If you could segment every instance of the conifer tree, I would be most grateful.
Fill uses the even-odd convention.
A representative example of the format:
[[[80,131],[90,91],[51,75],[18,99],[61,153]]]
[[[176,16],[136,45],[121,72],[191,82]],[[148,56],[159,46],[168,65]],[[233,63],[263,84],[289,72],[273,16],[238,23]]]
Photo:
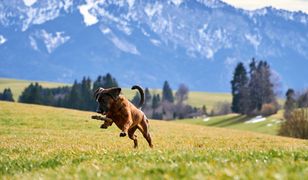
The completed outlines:
[[[148,88],[145,88],[145,106],[151,106],[151,102],[152,98],[151,94]]]
[[[238,63],[238,64],[235,69],[233,76],[233,80],[231,81],[232,93],[232,104],[231,108],[234,113],[238,113],[245,114],[246,112],[246,108],[248,104],[247,97],[248,99],[248,92],[247,87],[248,83],[248,79],[246,70],[243,64],[244,63]]]
[[[164,102],[168,102],[173,103],[174,101],[173,93],[171,87],[169,85],[168,81],[165,81],[163,86],[162,99]]]
[[[5,88],[7,89],[4,89],[3,93],[0,93],[0,100],[7,101],[12,101],[13,102],[14,101],[13,96],[13,95],[10,88]]]
[[[132,100],[131,101],[136,107],[139,103],[141,98],[139,92],[136,92]]]

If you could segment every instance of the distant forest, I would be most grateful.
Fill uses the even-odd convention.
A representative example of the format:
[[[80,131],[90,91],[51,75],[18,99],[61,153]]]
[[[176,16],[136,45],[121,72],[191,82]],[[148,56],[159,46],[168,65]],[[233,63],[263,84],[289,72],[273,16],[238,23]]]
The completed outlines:
[[[200,109],[187,104],[189,89],[185,84],[181,84],[176,91],[173,91],[167,81],[163,82],[162,93],[152,94],[148,88],[145,88],[145,102],[142,109],[149,118],[156,119],[162,119],[166,120],[179,119],[207,116],[222,115],[231,113],[231,112],[249,116],[254,116],[259,115],[268,116],[277,113],[281,106],[277,100],[277,92],[279,88],[277,85],[277,80],[273,75],[269,64],[265,61],[257,61],[253,58],[248,66],[248,71],[242,62],[238,63],[234,70],[233,76],[231,82],[232,103],[222,102],[218,103],[209,113],[205,105]],[[103,76],[98,76],[94,82],[89,78],[85,77],[79,83],[76,79],[72,86],[67,86],[55,88],[44,88],[38,83],[32,83],[25,88],[18,100],[19,102],[68,108],[91,111],[95,111],[97,107],[97,103],[93,97],[93,92],[100,87],[106,88],[115,87],[119,87],[117,80],[109,73]],[[286,103],[284,106],[284,118],[288,119],[292,118],[292,114],[296,109],[308,107],[308,90],[301,92],[296,92],[292,89],[289,89],[286,94]],[[7,88],[0,95],[0,100],[9,101],[14,101],[11,89]],[[137,91],[135,95],[131,101],[134,105],[138,104],[140,100],[140,96]]]
[[[68,86],[53,88],[45,88],[36,82],[31,84],[25,88],[18,100],[19,102],[26,103],[69,108],[90,111],[95,111],[98,105],[93,96],[93,92],[100,87],[106,88],[115,87],[119,87],[117,80],[108,72],[105,76],[98,76],[94,82],[90,78],[84,77],[81,82],[75,81],[72,86]],[[145,87],[145,103],[142,108],[143,110],[149,118],[166,120],[177,119],[190,118],[206,114],[206,107],[200,108],[193,107],[187,104],[189,90],[187,86],[183,84],[181,84],[175,94],[166,80],[163,85],[162,94],[151,94],[149,89]],[[10,89],[6,89],[0,96],[2,100],[13,101],[12,94]],[[136,94],[131,101],[135,105],[139,103],[140,99],[139,91]]]

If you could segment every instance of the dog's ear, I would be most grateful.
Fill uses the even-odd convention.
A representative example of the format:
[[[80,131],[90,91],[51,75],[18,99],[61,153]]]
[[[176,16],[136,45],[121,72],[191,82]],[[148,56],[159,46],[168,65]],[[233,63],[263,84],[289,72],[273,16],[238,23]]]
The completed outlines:
[[[104,89],[105,88],[100,88],[102,87],[98,88],[97,91],[96,89],[93,95],[96,100],[98,100],[100,94]]]
[[[115,87],[114,88],[110,88],[109,91],[109,93],[114,100],[116,100],[120,94],[121,92],[121,88]]]

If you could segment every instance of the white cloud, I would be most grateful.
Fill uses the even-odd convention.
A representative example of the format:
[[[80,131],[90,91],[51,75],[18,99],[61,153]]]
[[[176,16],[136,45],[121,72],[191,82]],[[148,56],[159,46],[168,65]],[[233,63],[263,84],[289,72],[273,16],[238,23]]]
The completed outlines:
[[[298,11],[300,10],[304,12],[308,13],[308,1],[306,0],[262,0],[255,1],[239,0],[223,0],[223,1],[236,7],[243,8],[243,9],[252,10],[259,9],[264,7],[271,6],[279,9],[283,9],[291,11]]]
[[[87,4],[82,5],[78,7],[80,12],[83,16],[84,20],[84,23],[88,26],[90,26],[96,24],[98,21],[97,17],[89,12],[89,10],[95,6],[95,3],[91,1],[88,1]]]
[[[28,6],[32,6],[37,0],[23,0],[25,5]]]
[[[4,44],[7,40],[3,35],[0,35],[0,45]]]

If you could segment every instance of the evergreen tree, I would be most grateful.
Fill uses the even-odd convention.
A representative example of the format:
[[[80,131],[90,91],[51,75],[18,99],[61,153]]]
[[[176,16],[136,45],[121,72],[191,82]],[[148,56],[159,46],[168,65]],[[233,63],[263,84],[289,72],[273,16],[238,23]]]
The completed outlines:
[[[145,88],[145,106],[147,107],[152,105],[150,105],[151,103],[152,97],[150,92],[148,88]]]
[[[139,92],[136,92],[135,95],[131,101],[135,106],[138,106],[139,103],[141,98]]]
[[[162,99],[162,100],[166,102],[166,101],[172,103],[174,102],[174,99],[172,90],[169,85],[168,81],[165,81],[163,86]]]
[[[93,101],[91,86],[91,81],[89,77],[88,78],[84,77],[82,80],[81,85],[81,90],[80,88],[81,94],[81,96],[79,104],[80,104],[82,110],[95,110],[96,105],[95,101]]]
[[[81,85],[77,83],[77,81],[75,80],[70,93],[68,97],[67,101],[66,105],[67,104],[69,108],[79,109],[81,108],[80,101],[81,103],[80,97],[81,99]]]
[[[94,80],[93,89],[94,91],[100,87],[106,88],[117,87],[118,87],[118,84],[115,78],[112,77],[110,73],[108,73],[104,76],[98,76],[98,77],[95,82]]]
[[[157,108],[161,105],[161,101],[160,96],[159,94],[155,95],[154,93],[152,100],[152,107],[153,111],[151,117],[151,118],[156,119],[162,119],[163,117],[162,113],[157,111]]]
[[[32,83],[27,87],[25,89],[22,93],[19,99],[19,102],[25,103],[42,104],[43,104],[43,98],[44,98],[42,89],[43,89],[41,85],[40,86],[37,82],[34,84]]]
[[[271,81],[271,72],[269,64],[265,61],[260,61],[258,67],[258,73],[260,77],[260,85],[261,95],[260,100],[261,98],[261,104],[270,103],[272,103],[276,101],[274,90],[274,85]],[[262,106],[259,108],[261,109]]]
[[[115,78],[112,77],[110,73],[107,73],[105,77],[105,87],[104,88],[118,87],[118,84]]]
[[[234,113],[238,113],[245,114],[247,109],[248,101],[247,103],[248,93],[247,87],[248,81],[248,79],[246,70],[243,64],[244,63],[238,63],[238,64],[235,69],[233,76],[233,80],[231,81],[232,93],[232,104],[231,108]]]
[[[260,101],[259,100],[260,95],[259,94],[259,89],[260,91],[259,84],[261,84],[257,81],[259,81],[258,76],[257,67],[255,59],[253,57],[252,61],[249,66],[250,68],[249,75],[250,73],[250,80],[248,85],[249,97],[248,113],[252,113],[256,111],[257,111],[259,104]]]
[[[206,105],[203,105],[202,108],[202,112],[204,115],[208,115],[207,110],[207,109]]]
[[[254,58],[250,64],[250,79],[248,87],[249,93],[249,108],[248,113],[251,114],[258,114],[261,110],[263,105],[266,104],[271,104],[276,106],[277,103],[274,91],[274,85],[271,81],[271,72],[270,67],[266,61],[261,61],[257,64]]]
[[[13,102],[14,101],[13,96],[13,95],[10,88],[6,88],[8,89],[4,89],[3,93],[0,93],[0,100],[7,101],[12,101]]]
[[[160,105],[160,95],[159,94],[155,95],[154,93],[152,100],[152,108],[154,112]]]

